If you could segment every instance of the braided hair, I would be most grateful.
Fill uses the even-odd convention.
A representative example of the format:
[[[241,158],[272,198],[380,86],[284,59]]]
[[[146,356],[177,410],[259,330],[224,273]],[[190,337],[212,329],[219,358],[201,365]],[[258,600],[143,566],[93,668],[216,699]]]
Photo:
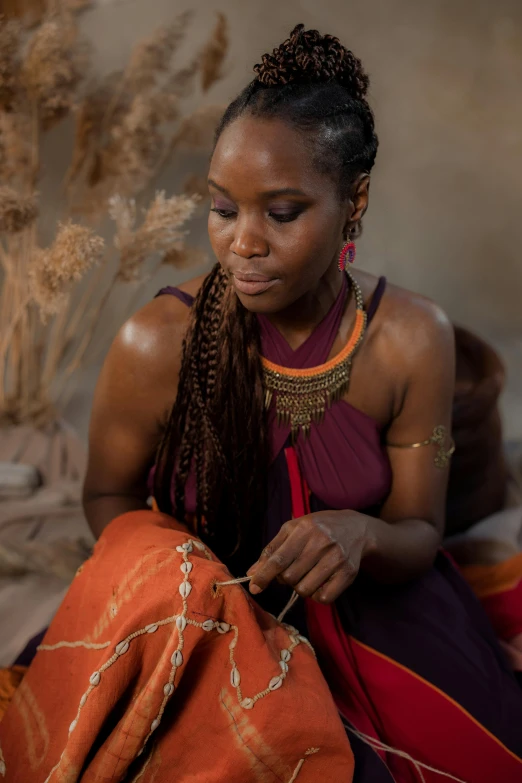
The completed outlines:
[[[225,273],[218,263],[206,278],[195,299],[184,341],[177,395],[156,457],[155,496],[159,509],[185,521],[187,483],[192,473],[196,480],[196,512],[192,527],[236,573],[243,572],[259,556],[265,512],[269,458],[268,431],[264,400],[259,328],[256,316],[245,309],[230,286]],[[287,40],[253,67],[256,77],[227,108],[217,129],[215,143],[229,124],[245,114],[266,119],[277,118],[302,131],[316,167],[336,182],[341,200],[349,197],[356,176],[373,168],[378,146],[373,114],[366,98],[369,82],[360,61],[335,38],[297,25]]]

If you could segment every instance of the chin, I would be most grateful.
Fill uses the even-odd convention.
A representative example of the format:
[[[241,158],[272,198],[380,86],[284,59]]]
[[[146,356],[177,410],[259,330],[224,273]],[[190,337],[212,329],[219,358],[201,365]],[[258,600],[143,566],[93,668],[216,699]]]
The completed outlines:
[[[256,295],[246,295],[234,289],[235,294],[245,309],[252,313],[270,315],[284,310],[289,304],[283,303],[280,296],[276,296],[272,291],[268,291],[262,294]]]

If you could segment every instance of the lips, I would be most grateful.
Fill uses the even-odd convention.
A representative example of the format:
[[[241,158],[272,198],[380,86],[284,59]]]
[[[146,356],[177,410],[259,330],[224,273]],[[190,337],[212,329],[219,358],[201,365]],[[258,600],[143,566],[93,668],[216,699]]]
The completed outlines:
[[[263,293],[273,286],[277,282],[277,278],[271,278],[267,276],[255,273],[239,272],[233,273],[233,280],[236,290],[247,295],[254,296]]]

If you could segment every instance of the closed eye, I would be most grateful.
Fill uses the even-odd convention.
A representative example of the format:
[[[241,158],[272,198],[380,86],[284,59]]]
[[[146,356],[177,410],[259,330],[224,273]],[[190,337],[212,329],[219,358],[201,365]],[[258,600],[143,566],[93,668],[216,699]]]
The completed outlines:
[[[225,219],[229,219],[235,216],[236,213],[232,211],[222,210],[215,208],[211,208],[210,212],[213,212],[217,214],[221,217]]]
[[[284,223],[291,222],[298,218],[301,213],[300,211],[290,213],[274,213],[270,212],[269,216],[275,220],[280,223]]]
[[[277,213],[269,212],[269,216],[274,220],[279,223],[285,223],[294,221],[301,213],[299,210],[298,212],[288,213]],[[231,219],[235,217],[236,213],[232,211],[228,210],[222,210],[212,207],[210,211],[215,213],[224,219]]]

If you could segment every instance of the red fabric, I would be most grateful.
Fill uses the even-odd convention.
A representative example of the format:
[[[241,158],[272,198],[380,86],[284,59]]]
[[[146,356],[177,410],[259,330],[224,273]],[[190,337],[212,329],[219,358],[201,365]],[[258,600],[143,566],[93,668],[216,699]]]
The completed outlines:
[[[307,605],[309,630],[341,714],[358,730],[412,756],[415,760],[470,783],[519,783],[522,779],[522,761],[507,749],[464,710],[441,691],[406,668],[360,643],[345,633],[334,606],[326,606],[310,601]],[[397,783],[417,783],[419,778],[411,762],[390,753],[382,754]],[[422,769],[426,783],[441,783],[441,775]]]
[[[292,513],[292,518],[297,519],[310,513],[310,502],[309,498],[310,494],[309,490],[302,476],[299,466],[298,458],[295,450],[292,446],[284,450],[288,471],[291,495]]]
[[[461,573],[479,598],[499,638],[505,642],[510,643],[512,639],[522,634],[522,552],[504,561],[489,565],[469,565],[461,567]]]

